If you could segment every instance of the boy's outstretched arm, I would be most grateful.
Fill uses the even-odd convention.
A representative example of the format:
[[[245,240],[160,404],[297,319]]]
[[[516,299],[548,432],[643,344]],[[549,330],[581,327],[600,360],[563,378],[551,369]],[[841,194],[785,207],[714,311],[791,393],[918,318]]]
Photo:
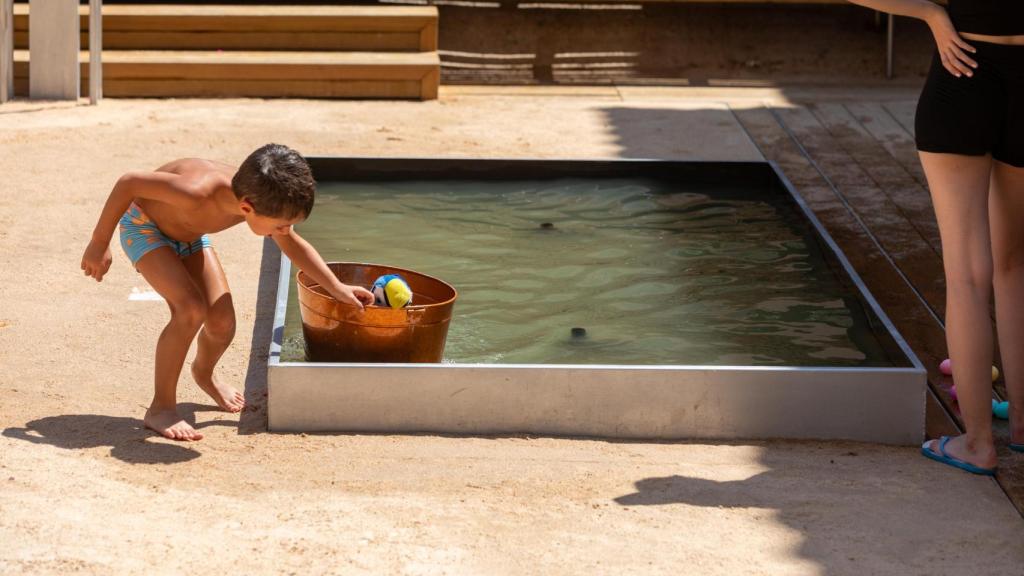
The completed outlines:
[[[328,291],[336,300],[361,307],[374,303],[374,296],[370,291],[362,287],[343,284],[332,272],[318,253],[312,246],[289,227],[287,233],[277,234],[272,234],[272,238],[282,251],[295,265]]]
[[[112,260],[109,245],[120,218],[136,198],[152,199],[188,209],[196,207],[200,200],[191,187],[185,184],[180,175],[164,172],[131,172],[121,177],[113,188],[105,204],[82,259],[81,268],[86,275],[100,281],[109,269]]]

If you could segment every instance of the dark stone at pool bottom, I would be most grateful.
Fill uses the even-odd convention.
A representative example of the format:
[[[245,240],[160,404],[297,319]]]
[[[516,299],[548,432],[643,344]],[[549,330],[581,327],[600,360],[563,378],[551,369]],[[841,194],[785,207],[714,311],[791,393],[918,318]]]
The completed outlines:
[[[582,338],[586,336],[587,332],[585,328],[579,327],[573,327],[571,330],[571,334],[573,338]]]
[[[550,222],[544,222],[540,224],[540,228],[544,230],[551,230],[555,228],[554,224]]]

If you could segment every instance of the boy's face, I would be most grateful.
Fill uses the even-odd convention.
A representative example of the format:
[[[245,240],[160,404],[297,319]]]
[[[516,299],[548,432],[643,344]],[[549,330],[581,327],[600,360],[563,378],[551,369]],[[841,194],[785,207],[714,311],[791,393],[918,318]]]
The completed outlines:
[[[305,220],[305,216],[301,215],[290,219],[279,217],[264,216],[256,213],[252,205],[248,201],[243,200],[240,205],[247,224],[254,233],[261,236],[282,235],[290,233],[291,227]]]

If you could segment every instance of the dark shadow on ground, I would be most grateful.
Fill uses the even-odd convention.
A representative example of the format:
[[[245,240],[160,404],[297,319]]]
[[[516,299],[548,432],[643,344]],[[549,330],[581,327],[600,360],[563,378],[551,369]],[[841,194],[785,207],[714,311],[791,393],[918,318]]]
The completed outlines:
[[[820,565],[820,574],[839,575],[924,573],[922,566],[943,562],[955,563],[947,573],[976,573],[971,564],[983,565],[987,560],[961,547],[960,553],[945,559],[940,548],[934,550],[928,543],[958,541],[961,518],[978,516],[970,512],[978,503],[967,498],[956,501],[942,497],[942,486],[947,483],[980,490],[988,480],[960,475],[957,471],[935,468],[934,475],[924,474],[911,459],[921,458],[912,447],[898,453],[870,445],[833,444],[817,446],[786,442],[766,445],[760,463],[770,469],[742,480],[718,481],[676,475],[644,478],[635,483],[636,491],[613,499],[620,506],[641,507],[680,504],[712,508],[764,508],[772,522],[782,524],[799,533],[804,541],[792,553]],[[1024,548],[1011,546],[1004,552],[1009,559],[1024,561]]]
[[[137,418],[91,414],[69,414],[46,417],[28,422],[24,427],[9,427],[2,432],[3,436],[40,444],[50,445],[69,450],[77,450],[111,446],[111,456],[130,464],[172,464],[190,461],[202,454],[193,448],[194,444],[153,441],[159,437],[156,433],[145,428],[142,420]],[[234,425],[230,422],[214,421],[196,425],[195,412],[218,411],[217,407],[184,402],[178,406],[179,412],[187,422],[200,429],[213,425]]]
[[[676,160],[760,160],[762,156],[730,109],[719,106],[690,109],[666,108],[637,108],[626,106],[602,107],[601,112],[610,131],[621,150],[619,156],[625,158]]]
[[[259,278],[257,286],[256,315],[253,330],[244,391],[246,407],[240,415],[239,424],[239,434],[250,434],[267,431],[267,382],[269,349],[275,312],[281,253],[274,242],[265,238],[263,248]]]

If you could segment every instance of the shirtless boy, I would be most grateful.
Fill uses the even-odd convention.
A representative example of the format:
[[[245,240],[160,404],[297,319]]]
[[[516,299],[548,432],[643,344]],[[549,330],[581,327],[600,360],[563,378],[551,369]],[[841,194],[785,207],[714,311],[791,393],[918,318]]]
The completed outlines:
[[[171,316],[156,344],[155,393],[144,419],[145,426],[170,439],[192,441],[203,437],[176,412],[176,385],[192,340],[198,335],[198,349],[190,371],[195,381],[224,411],[239,412],[246,405],[241,391],[217,378],[213,370],[234,336],[236,315],[223,269],[207,235],[245,222],[255,234],[271,237],[290,260],[338,299],[360,307],[373,302],[373,295],[366,289],[340,283],[312,246],[295,233],[293,226],[308,218],[314,202],[315,184],[309,165],[297,152],[283,145],[269,144],[256,150],[238,167],[200,159],[180,159],[164,165],[153,172],[130,172],[118,180],[105,204],[80,265],[85,274],[100,282],[111,266],[110,243],[115,227],[119,227],[121,244],[135,268],[169,305]]]

